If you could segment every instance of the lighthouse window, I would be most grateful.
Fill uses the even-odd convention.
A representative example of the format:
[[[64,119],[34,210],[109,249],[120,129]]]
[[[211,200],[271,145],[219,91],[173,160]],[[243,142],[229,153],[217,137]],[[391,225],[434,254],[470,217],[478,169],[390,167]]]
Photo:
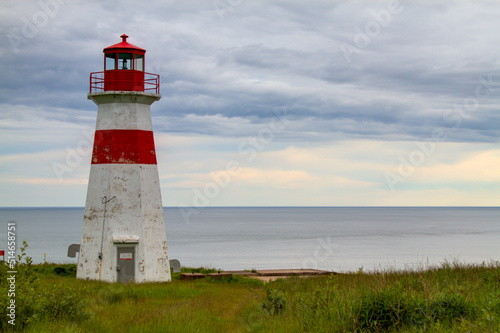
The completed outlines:
[[[134,69],[140,71],[144,71],[144,57],[145,56],[136,54],[135,57],[134,62]]]
[[[110,54],[106,54],[105,70],[113,70],[115,69],[116,53],[112,53]]]
[[[124,53],[119,53],[118,56],[118,69],[132,69],[132,54]]]

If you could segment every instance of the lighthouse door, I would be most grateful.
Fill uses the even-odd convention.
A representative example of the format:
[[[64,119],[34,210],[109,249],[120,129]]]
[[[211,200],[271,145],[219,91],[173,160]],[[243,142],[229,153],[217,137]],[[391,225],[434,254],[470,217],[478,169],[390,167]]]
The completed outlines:
[[[126,283],[135,280],[135,247],[117,247],[117,277],[118,282]]]

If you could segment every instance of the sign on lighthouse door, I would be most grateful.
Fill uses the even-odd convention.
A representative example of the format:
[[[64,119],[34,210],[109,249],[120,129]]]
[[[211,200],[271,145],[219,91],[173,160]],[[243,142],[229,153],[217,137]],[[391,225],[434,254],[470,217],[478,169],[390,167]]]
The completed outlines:
[[[135,280],[135,247],[117,247],[117,268],[118,282],[126,283]]]

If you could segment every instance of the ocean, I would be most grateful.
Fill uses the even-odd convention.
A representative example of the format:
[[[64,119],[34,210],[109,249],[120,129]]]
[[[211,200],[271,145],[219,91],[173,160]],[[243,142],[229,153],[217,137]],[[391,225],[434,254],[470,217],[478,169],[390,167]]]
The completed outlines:
[[[442,264],[443,262],[480,263],[500,260],[500,208],[493,207],[219,207],[215,208],[194,208],[187,220],[180,208],[164,208],[169,258],[179,260],[183,266],[201,266],[227,270],[252,269],[313,268],[342,272],[362,270],[366,271],[385,269],[418,269]],[[25,240],[28,244],[27,254],[32,257],[34,262],[77,263],[76,258],[67,258],[67,249],[70,244],[80,242],[84,208],[0,208],[0,250],[7,250],[7,226],[10,221],[15,221],[18,250]]]

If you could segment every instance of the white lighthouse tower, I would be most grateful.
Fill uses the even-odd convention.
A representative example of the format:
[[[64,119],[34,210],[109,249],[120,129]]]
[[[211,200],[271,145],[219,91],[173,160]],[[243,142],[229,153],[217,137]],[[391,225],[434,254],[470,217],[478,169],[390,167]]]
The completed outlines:
[[[104,71],[91,73],[90,78],[90,92],[88,96],[98,107],[96,127],[77,270],[77,278],[115,282],[162,282],[171,280],[163,212],[151,118],[150,105],[161,98],[159,91],[159,75],[145,72],[145,50],[127,42],[127,35],[121,35],[122,42],[108,47],[104,49]]]

